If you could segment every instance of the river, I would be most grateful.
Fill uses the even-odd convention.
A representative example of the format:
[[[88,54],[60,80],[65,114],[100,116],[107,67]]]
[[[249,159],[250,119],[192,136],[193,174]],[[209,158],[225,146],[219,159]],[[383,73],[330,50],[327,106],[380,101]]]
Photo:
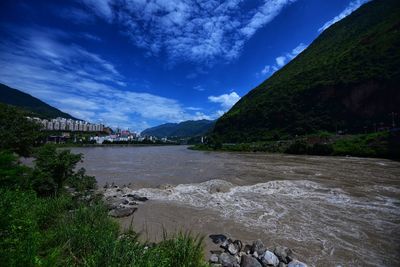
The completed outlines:
[[[269,247],[283,245],[295,250],[300,259],[313,266],[400,266],[400,162],[387,160],[347,157],[298,156],[274,154],[202,152],[189,150],[184,146],[161,146],[157,147],[102,147],[72,148],[73,152],[83,153],[85,158],[82,164],[90,175],[95,175],[100,185],[114,182],[119,185],[128,185],[142,195],[148,196],[151,200],[140,206],[132,218],[126,218],[120,221],[125,226],[133,222],[134,228],[149,240],[159,240],[163,231],[189,230],[199,234],[223,233],[248,242],[260,238]],[[207,249],[215,248],[207,239]]]

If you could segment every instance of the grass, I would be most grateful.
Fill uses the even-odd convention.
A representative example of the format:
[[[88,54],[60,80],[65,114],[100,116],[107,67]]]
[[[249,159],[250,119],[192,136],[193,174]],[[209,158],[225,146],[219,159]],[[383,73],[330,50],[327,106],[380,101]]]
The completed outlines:
[[[130,230],[124,233],[120,232],[118,224],[107,215],[107,210],[101,201],[93,201],[89,203],[82,202],[65,195],[51,198],[40,198],[32,191],[23,191],[0,189],[0,261],[3,266],[150,266],[172,267],[179,266],[195,267],[208,266],[204,260],[203,247],[203,238],[186,233],[180,233],[170,236],[166,234],[164,240],[158,244],[152,245],[140,242],[138,234]]]

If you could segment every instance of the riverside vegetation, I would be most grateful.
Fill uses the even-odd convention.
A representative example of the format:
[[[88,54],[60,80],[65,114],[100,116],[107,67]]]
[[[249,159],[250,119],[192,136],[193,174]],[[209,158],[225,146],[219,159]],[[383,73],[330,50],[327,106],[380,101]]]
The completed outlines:
[[[218,136],[212,135],[207,138],[205,144],[194,145],[189,149],[200,150],[210,150],[227,151],[283,153],[294,154],[322,155],[329,156],[347,156],[370,157],[374,157],[394,159],[400,159],[400,131],[383,131],[374,133],[350,135],[337,135],[333,133],[325,132],[320,132],[313,134],[296,137],[292,138],[288,137],[278,140],[278,137],[272,138],[270,140],[244,143],[222,143]]]
[[[201,237],[183,233],[168,237],[165,235],[164,241],[157,244],[149,244],[139,241],[139,235],[132,230],[121,232],[117,223],[109,217],[107,208],[95,190],[96,182],[94,178],[85,174],[85,169],[74,170],[76,165],[82,159],[82,155],[72,153],[68,150],[58,150],[52,145],[39,146],[35,139],[40,135],[37,126],[24,118],[24,113],[13,107],[2,105],[0,109],[0,244],[0,261],[2,266],[172,266],[208,266],[204,260],[203,241]],[[35,157],[35,167],[31,168],[20,164],[18,159],[22,155]],[[74,188],[76,194],[72,195],[68,193],[68,188]]]

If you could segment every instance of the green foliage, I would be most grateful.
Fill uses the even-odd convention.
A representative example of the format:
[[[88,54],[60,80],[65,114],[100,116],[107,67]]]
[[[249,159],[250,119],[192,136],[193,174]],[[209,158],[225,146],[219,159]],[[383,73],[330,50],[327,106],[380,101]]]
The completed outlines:
[[[364,135],[356,135],[349,138],[343,139],[336,141],[333,145],[334,155],[349,155],[367,157],[386,157],[390,156],[389,151],[390,144],[388,140],[389,134],[390,133],[385,132],[379,133]]]
[[[40,235],[35,206],[38,203],[35,194],[31,192],[18,192],[0,189],[0,261],[3,266],[34,266],[36,262],[40,243]]]
[[[23,156],[27,156],[32,152],[32,147],[40,135],[39,131],[40,127],[39,125],[26,119],[24,113],[18,109],[7,105],[0,104],[0,150],[10,150],[19,154]]]
[[[350,133],[374,132],[374,123],[378,124],[383,123],[387,126],[391,124],[391,112],[400,113],[400,91],[397,87],[400,83],[400,0],[375,0],[366,4],[350,15],[323,32],[309,47],[288,64],[246,95],[228,112],[223,115],[216,123],[214,133],[219,135],[224,142],[237,142],[271,141],[274,132],[293,136],[311,134],[322,130],[332,132],[340,130]]]
[[[158,244],[150,246],[139,241],[139,236],[131,230],[121,235],[118,224],[107,215],[107,210],[101,202],[89,204],[74,202],[71,198],[64,196],[53,198],[38,198],[33,191],[12,191],[0,188],[0,261],[3,266],[127,266],[160,267],[191,266],[195,267],[208,266],[203,259],[203,238],[180,233],[167,238]]]
[[[84,180],[84,171],[80,170],[78,174],[74,172],[76,165],[82,158],[82,154],[74,154],[67,150],[57,150],[54,145],[45,145],[38,150],[36,154],[35,167],[33,177],[33,188],[41,195],[57,195],[62,189],[68,179],[75,182],[80,180]]]
[[[6,151],[0,151],[0,188],[12,188],[14,189],[21,188],[25,189],[30,187],[29,179],[31,174],[31,169],[25,166],[23,166],[18,163],[18,159],[16,155],[10,152]]]

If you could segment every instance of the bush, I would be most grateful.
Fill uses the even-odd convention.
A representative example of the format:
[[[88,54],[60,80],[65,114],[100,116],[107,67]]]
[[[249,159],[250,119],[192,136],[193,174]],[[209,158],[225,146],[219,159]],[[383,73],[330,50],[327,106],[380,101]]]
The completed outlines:
[[[285,151],[285,153],[294,154],[307,154],[309,149],[308,144],[303,140],[296,140],[295,142],[290,145],[289,146]]]
[[[31,173],[31,169],[25,166],[19,165],[17,156],[10,152],[6,151],[0,151],[0,187],[5,188],[11,188],[15,189],[17,188],[24,189],[28,189],[30,186],[30,181],[29,181]]]

